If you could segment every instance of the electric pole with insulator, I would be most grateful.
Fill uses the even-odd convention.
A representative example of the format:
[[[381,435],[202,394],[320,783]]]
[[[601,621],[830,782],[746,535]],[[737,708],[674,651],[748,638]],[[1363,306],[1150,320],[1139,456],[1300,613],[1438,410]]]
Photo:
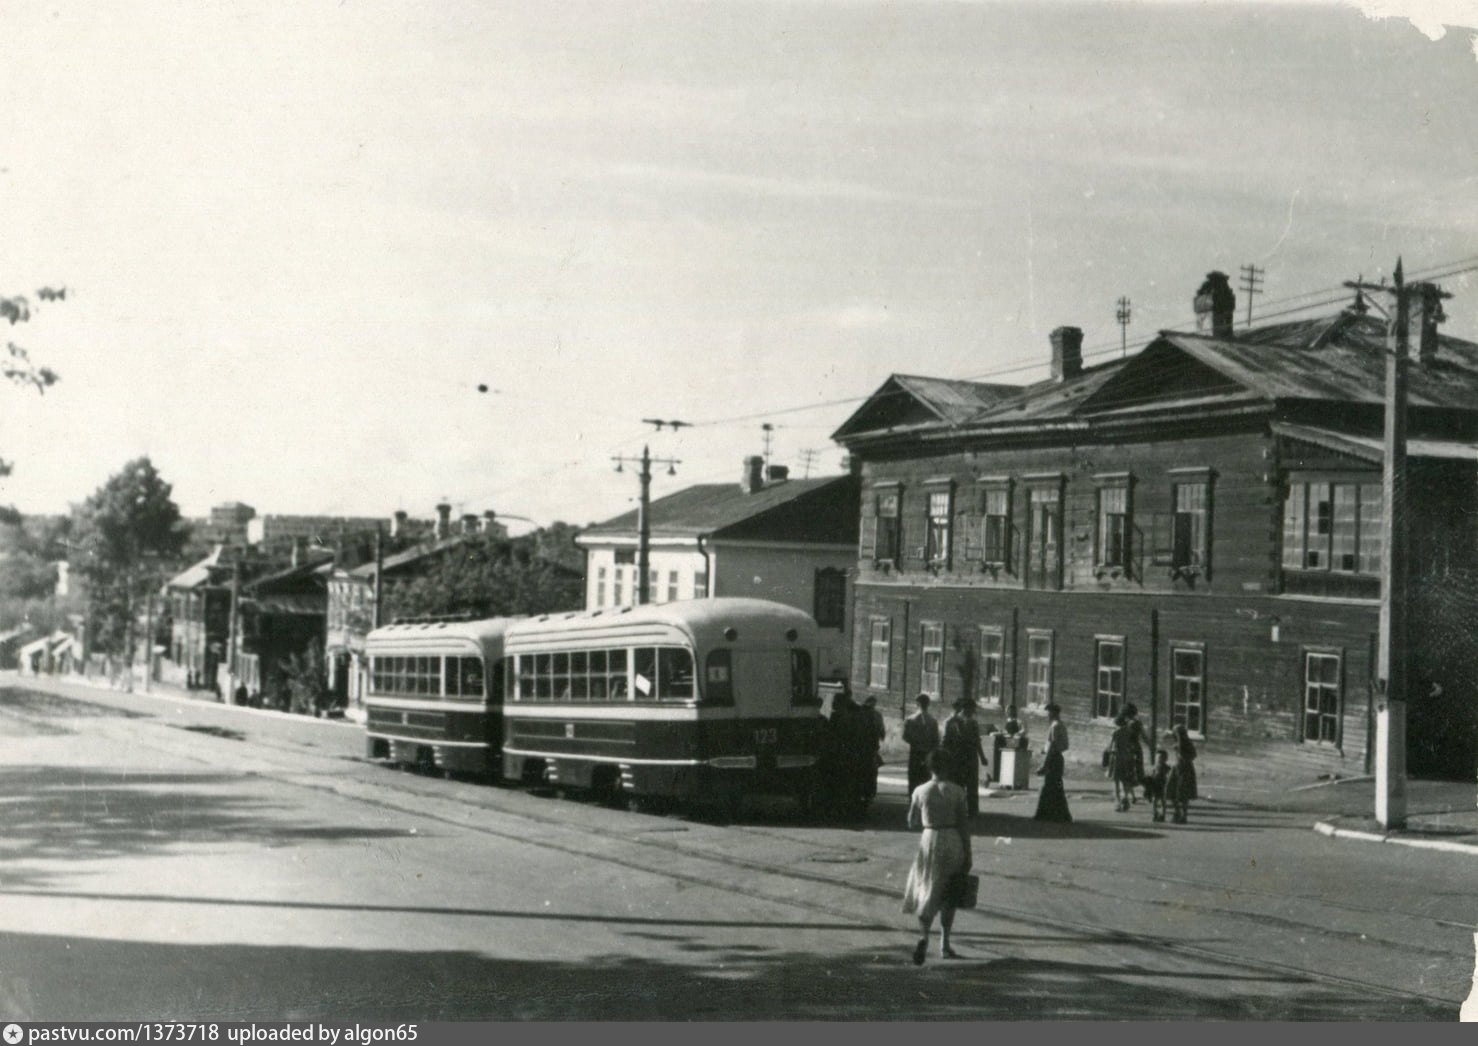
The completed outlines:
[[[1247,324],[1249,328],[1252,323],[1252,315],[1253,296],[1262,292],[1262,281],[1265,270],[1255,265],[1241,265],[1241,288],[1247,296]]]
[[[651,468],[654,463],[668,466],[668,475],[675,475],[675,465],[682,462],[670,458],[652,459],[648,447],[644,445],[641,457],[637,459],[614,455],[612,460],[616,462],[616,471],[622,472],[626,463],[639,464],[640,496],[638,514],[637,588],[637,604],[644,605],[650,602],[649,554],[650,550],[650,498]]]

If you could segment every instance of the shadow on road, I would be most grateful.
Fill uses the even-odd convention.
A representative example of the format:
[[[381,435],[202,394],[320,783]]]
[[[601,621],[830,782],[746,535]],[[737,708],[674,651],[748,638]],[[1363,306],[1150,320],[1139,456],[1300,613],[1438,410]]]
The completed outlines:
[[[24,866],[31,861],[81,861],[161,853],[183,846],[223,842],[247,842],[268,848],[306,843],[408,837],[407,830],[293,822],[292,807],[248,796],[229,788],[240,784],[240,775],[208,773],[130,773],[49,766],[0,769],[0,815],[4,824],[0,855],[4,858],[6,886],[44,886],[48,873]]]
[[[665,942],[694,961],[657,960],[626,953],[565,962],[540,957],[494,958],[466,951],[425,952],[232,945],[180,945],[45,935],[0,934],[0,954],[17,957],[0,984],[0,1006],[14,1020],[187,1018],[222,1020],[309,1019],[410,1021],[443,1020],[814,1020],[858,1019],[1021,1020],[1086,1017],[1113,1019],[1453,1020],[1457,1007],[1362,993],[1283,976],[1155,971],[1095,964],[1022,959],[967,958],[912,968],[905,938],[888,950],[858,948],[825,955],[742,943],[714,946],[709,938],[672,936]]]

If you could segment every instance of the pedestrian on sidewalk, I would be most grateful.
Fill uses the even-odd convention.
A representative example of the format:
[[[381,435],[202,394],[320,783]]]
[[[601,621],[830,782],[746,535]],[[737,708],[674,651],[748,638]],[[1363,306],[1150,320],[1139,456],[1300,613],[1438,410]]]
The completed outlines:
[[[1140,761],[1134,757],[1139,754],[1127,716],[1122,713],[1114,720],[1114,728],[1106,752],[1107,774],[1113,782],[1116,812],[1127,812],[1131,805],[1133,792],[1141,776]]]
[[[1172,822],[1180,824],[1188,823],[1188,801],[1198,797],[1195,767],[1196,750],[1184,725],[1177,724],[1169,736],[1176,757],[1167,782],[1167,797],[1172,813]]]
[[[911,829],[921,831],[920,842],[908,875],[903,900],[903,911],[917,917],[922,934],[911,955],[916,966],[924,963],[935,914],[940,916],[941,932],[940,957],[957,958],[950,941],[961,877],[968,873],[973,863],[966,797],[958,785],[945,777],[948,761],[942,750],[935,750],[927,758],[931,779],[912,791],[907,823]]]
[[[863,703],[863,721],[867,729],[859,738],[859,744],[863,751],[859,753],[859,772],[864,806],[871,803],[877,793],[878,773],[882,764],[881,746],[886,736],[886,726],[882,715],[877,709],[877,698],[869,695]]]
[[[1131,803],[1138,801],[1134,790],[1146,780],[1144,761],[1145,750],[1153,748],[1152,740],[1148,736],[1142,721],[1138,717],[1137,705],[1131,702],[1124,706],[1123,711],[1130,733],[1131,748],[1134,764],[1133,784],[1129,787],[1129,795]]]
[[[910,796],[917,787],[931,779],[928,767],[928,756],[940,747],[941,735],[938,723],[929,712],[931,700],[928,694],[921,693],[914,699],[918,710],[903,721],[903,738],[909,748],[908,775],[908,785]]]
[[[969,816],[973,817],[978,814],[980,769],[981,765],[990,765],[985,753],[979,726],[975,718],[976,703],[973,698],[965,697],[954,702],[955,713],[946,722],[940,747],[952,765],[949,778],[965,790]]]
[[[1065,760],[1063,754],[1070,747],[1066,726],[1060,721],[1061,707],[1054,703],[1049,703],[1046,707],[1049,722],[1046,740],[1046,751],[1042,772],[1044,779],[1035,816],[1035,820],[1060,823],[1071,823],[1072,817],[1067,803],[1064,785]]]

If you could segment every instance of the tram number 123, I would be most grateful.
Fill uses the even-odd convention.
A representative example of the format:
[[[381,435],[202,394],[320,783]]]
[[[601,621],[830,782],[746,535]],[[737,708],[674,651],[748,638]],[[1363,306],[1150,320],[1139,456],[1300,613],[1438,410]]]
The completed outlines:
[[[778,732],[776,727],[767,727],[765,728],[759,728],[754,730],[754,738],[756,745],[773,745],[778,743]]]

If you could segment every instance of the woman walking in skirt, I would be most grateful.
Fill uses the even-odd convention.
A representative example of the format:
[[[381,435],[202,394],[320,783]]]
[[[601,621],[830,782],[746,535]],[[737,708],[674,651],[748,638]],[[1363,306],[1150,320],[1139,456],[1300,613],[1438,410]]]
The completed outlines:
[[[939,749],[927,756],[931,778],[912,792],[908,818],[909,828],[922,831],[917,852],[909,872],[903,900],[903,912],[917,916],[922,934],[911,955],[916,966],[924,963],[935,914],[940,915],[941,931],[940,957],[951,958],[958,956],[949,945],[960,878],[971,869],[972,857],[968,810],[964,789],[946,779],[948,760]]]
[[[1046,743],[1046,752],[1042,772],[1044,779],[1035,816],[1036,820],[1050,822],[1069,823],[1073,820],[1067,804],[1063,781],[1065,765],[1063,754],[1069,745],[1066,727],[1060,721],[1060,706],[1054,703],[1046,706],[1049,722]]]

